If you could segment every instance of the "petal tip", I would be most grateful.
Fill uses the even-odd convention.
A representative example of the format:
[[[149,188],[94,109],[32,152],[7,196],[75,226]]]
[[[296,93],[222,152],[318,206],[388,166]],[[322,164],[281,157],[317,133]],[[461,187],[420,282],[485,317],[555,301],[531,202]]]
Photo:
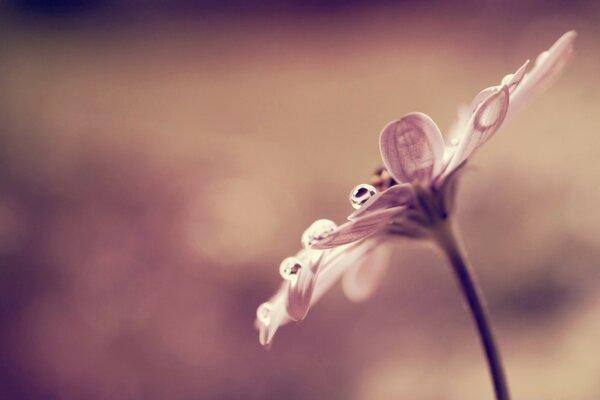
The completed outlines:
[[[565,33],[561,38],[564,38],[564,40],[572,42],[578,35],[577,31],[573,29]]]

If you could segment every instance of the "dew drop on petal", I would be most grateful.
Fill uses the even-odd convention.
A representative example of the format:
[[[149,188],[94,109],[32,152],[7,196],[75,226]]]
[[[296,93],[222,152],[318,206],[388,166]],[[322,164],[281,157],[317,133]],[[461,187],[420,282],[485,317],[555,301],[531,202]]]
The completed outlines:
[[[337,227],[336,223],[330,220],[324,219],[320,219],[311,224],[308,229],[306,229],[302,236],[302,244],[304,248],[310,248],[313,243],[326,237],[336,229]]]
[[[505,75],[500,84],[507,85],[514,76],[514,74],[510,73],[512,74],[509,74]]]
[[[353,208],[358,209],[362,207],[371,197],[377,193],[376,189],[372,185],[364,184],[360,184],[355,187],[350,193],[349,200]]]
[[[459,139],[457,138],[452,138],[451,140],[450,138],[449,144],[452,146],[457,146],[459,143]]]
[[[300,260],[295,257],[288,257],[281,262],[279,270],[281,275],[283,279],[288,280],[292,280],[296,279],[299,273],[302,268],[302,264]]]
[[[256,311],[257,318],[261,323],[265,325],[265,326],[270,324],[271,320],[271,315],[272,307],[270,303],[266,302],[262,303],[257,309],[257,313]]]

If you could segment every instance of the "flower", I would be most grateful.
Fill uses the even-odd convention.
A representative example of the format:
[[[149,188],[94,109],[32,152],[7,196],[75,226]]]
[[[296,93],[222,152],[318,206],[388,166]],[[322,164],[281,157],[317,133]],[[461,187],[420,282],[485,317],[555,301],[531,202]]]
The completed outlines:
[[[323,249],[357,241],[381,232],[412,237],[422,237],[434,234],[436,225],[446,220],[452,212],[457,181],[467,160],[476,150],[493,136],[505,119],[524,104],[524,99],[538,92],[560,73],[572,52],[572,44],[576,34],[573,30],[566,33],[547,51],[540,54],[533,69],[527,74],[528,60],[513,74],[507,75],[500,85],[483,89],[473,100],[470,106],[459,113],[459,120],[451,131],[449,141],[445,144],[439,129],[433,120],[423,113],[414,112],[386,125],[380,135],[380,150],[384,165],[398,184],[372,196],[364,205],[348,217],[349,222],[341,226],[324,239],[316,243],[312,248]]]
[[[415,238],[433,238],[444,229],[452,213],[457,183],[466,163],[476,150],[492,137],[503,123],[524,106],[526,102],[558,77],[571,55],[576,32],[570,31],[561,36],[551,48],[539,55],[533,68],[527,73],[529,61],[525,62],[515,73],[505,76],[499,85],[486,88],[476,95],[468,107],[461,107],[457,121],[449,131],[447,144],[433,119],[425,114],[414,112],[386,125],[380,135],[380,153],[386,169],[378,172],[384,179],[377,182],[386,190],[379,192],[371,185],[360,184],[351,192],[350,201],[357,210],[348,217],[348,222],[337,227],[330,220],[318,220],[302,235],[304,248],[295,257],[284,260],[281,267],[284,282],[277,293],[257,309],[257,323],[260,341],[264,346],[270,343],[278,327],[290,321],[304,319],[310,307],[343,275],[343,290],[350,299],[358,301],[366,299],[374,290],[385,271],[389,249],[384,243],[392,236],[403,236]]]

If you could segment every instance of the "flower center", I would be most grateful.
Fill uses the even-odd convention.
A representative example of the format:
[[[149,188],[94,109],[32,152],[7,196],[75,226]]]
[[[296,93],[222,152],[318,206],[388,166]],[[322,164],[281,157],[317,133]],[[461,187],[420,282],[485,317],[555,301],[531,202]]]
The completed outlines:
[[[378,167],[374,172],[371,177],[371,184],[379,191],[383,191],[392,186],[398,184],[389,172],[385,167]]]

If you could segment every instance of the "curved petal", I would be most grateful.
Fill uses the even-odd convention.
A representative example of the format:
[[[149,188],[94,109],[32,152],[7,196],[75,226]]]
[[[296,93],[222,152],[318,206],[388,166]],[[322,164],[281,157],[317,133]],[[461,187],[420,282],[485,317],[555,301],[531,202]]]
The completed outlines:
[[[348,218],[350,220],[356,220],[368,212],[373,212],[377,210],[385,209],[408,204],[412,198],[413,194],[412,184],[398,184],[391,187],[382,192],[378,193],[369,199],[362,207],[351,214]]]
[[[467,125],[465,132],[457,146],[456,150],[452,156],[447,167],[444,172],[444,176],[446,176],[462,163],[479,147],[488,140],[498,129],[502,123],[507,113],[509,102],[509,94],[507,86],[503,86],[478,105],[475,112],[470,119]]]
[[[460,143],[461,137],[465,133],[466,127],[470,119],[477,109],[477,107],[491,95],[498,91],[501,87],[501,85],[486,88],[479,92],[473,99],[468,107],[465,105],[459,107],[457,120],[451,127],[448,132],[447,145],[444,154],[444,160],[448,161],[456,149],[457,144]],[[524,77],[529,63],[528,59],[515,73],[506,75],[502,81],[502,85],[507,86],[510,95],[520,86]]]
[[[573,44],[577,34],[575,31],[569,31],[561,36],[552,46],[550,49],[540,54],[537,59],[535,65],[530,72],[525,75],[522,82],[511,95],[509,113],[511,116],[525,105],[527,101],[542,91],[558,77],[573,54]]]
[[[389,245],[385,244],[381,244],[360,262],[355,263],[347,269],[342,279],[342,287],[344,292],[349,299],[356,302],[360,302],[369,298],[377,288],[388,268],[391,249]]]
[[[310,268],[315,278],[312,283],[311,295],[303,300],[308,299],[308,304],[303,312],[305,317],[308,310],[325,294],[350,266],[360,262],[379,246],[379,240],[368,240],[337,247],[324,251],[317,269]],[[257,319],[255,324],[259,332],[259,340],[262,345],[267,347],[271,344],[277,329],[292,320],[287,312],[287,304],[290,293],[290,283],[286,281],[280,287],[276,294],[266,303],[270,306],[269,318]]]
[[[374,234],[383,228],[391,216],[398,214],[405,210],[405,205],[392,208],[374,211],[365,215],[361,218],[356,220],[350,221],[340,226],[333,232],[325,238],[314,243],[312,249],[326,249],[358,241]]]
[[[442,136],[437,126],[430,117],[422,113],[415,112],[408,114],[399,120],[390,123],[384,127],[380,135],[380,148],[382,159],[387,169],[397,181],[410,183],[415,181],[428,182],[441,170],[444,145]]]
[[[286,309],[288,314],[292,320],[297,321],[303,320],[308,312],[313,294],[314,285],[318,275],[319,269],[323,255],[323,251],[313,250],[306,250],[306,256],[303,261],[305,266],[300,271],[296,279],[291,281],[288,286],[286,304]]]
[[[528,59],[515,73],[506,75],[499,86],[494,86],[486,88],[481,91],[475,96],[471,102],[470,107],[471,112],[475,112],[478,106],[484,101],[492,94],[498,91],[503,85],[507,87],[510,94],[514,92],[518,87],[522,81],[525,75],[529,63]]]
[[[256,320],[255,324],[259,332],[259,341],[262,346],[269,346],[271,343],[273,338],[279,327],[290,321],[286,311],[285,301],[286,295],[285,289],[288,283],[289,282],[284,282],[280,287],[276,294],[266,303],[270,309],[268,318],[258,319]]]
[[[324,259],[321,271],[316,285],[313,294],[312,304],[319,300],[334,283],[347,271],[355,265],[362,264],[364,260],[369,258],[373,252],[377,251],[382,242],[380,238],[367,239],[367,240],[336,248],[331,250]]]

